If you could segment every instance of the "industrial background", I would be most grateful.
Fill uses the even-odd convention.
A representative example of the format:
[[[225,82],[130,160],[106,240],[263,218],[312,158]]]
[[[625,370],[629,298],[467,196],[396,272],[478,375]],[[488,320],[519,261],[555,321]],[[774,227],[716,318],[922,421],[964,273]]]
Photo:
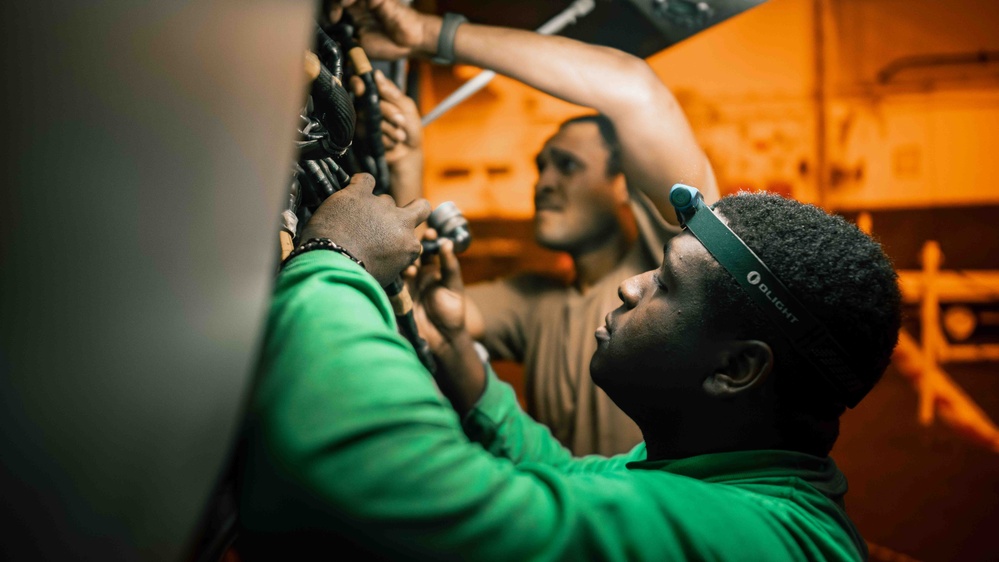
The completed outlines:
[[[999,181],[999,16],[999,4],[986,0],[946,3],[933,0],[770,0],[650,56],[646,60],[677,97],[714,166],[723,195],[741,190],[772,190],[862,221],[884,244],[902,274],[908,304],[907,330],[936,357],[934,364],[987,418],[999,417]],[[999,528],[999,450],[995,442],[939,413],[920,423],[920,404],[933,399],[895,365],[869,399],[844,417],[843,434],[832,454],[851,481],[847,508],[871,546],[873,560],[995,560],[999,555],[994,530]],[[451,199],[470,217],[476,241],[462,259],[466,282],[490,278],[523,268],[570,276],[571,259],[539,248],[532,239],[534,155],[563,119],[588,112],[501,77],[425,129],[425,191],[434,204]],[[432,10],[467,13],[476,21],[533,28],[565,6],[563,2],[441,2],[416,3]],[[471,67],[439,67],[426,62],[419,67],[421,107],[426,113],[479,70]],[[923,329],[921,319],[927,314],[925,252],[940,256],[934,297],[940,330]],[[523,375],[515,364],[496,364],[497,371],[516,384]]]
[[[291,121],[302,105],[300,56],[308,47],[317,0],[76,2],[0,2],[0,301],[0,559],[185,560],[212,490],[225,468],[252,381],[251,372],[275,271],[277,218],[285,201],[295,131]],[[565,29],[565,35],[614,44],[642,55],[677,96],[713,164],[723,193],[765,188],[841,213],[882,240],[900,272],[908,314],[897,360],[868,399],[845,417],[834,457],[851,482],[847,509],[869,543],[873,561],[999,560],[999,429],[999,174],[999,4],[993,0],[596,0],[596,11]],[[470,219],[475,241],[461,260],[468,282],[530,268],[568,276],[570,259],[537,248],[532,239],[533,157],[563,118],[586,112],[500,77],[425,129],[425,187],[433,204],[452,199]],[[534,28],[569,5],[569,0],[416,0],[421,10],[463,13],[476,22]],[[410,84],[426,113],[477,72],[475,68],[413,64]],[[523,373],[506,363],[496,369],[516,385]]]

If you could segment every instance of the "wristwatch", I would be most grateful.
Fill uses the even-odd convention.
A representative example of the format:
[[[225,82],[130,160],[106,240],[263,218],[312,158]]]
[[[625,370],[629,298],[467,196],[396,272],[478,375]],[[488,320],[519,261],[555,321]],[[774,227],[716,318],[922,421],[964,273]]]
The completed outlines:
[[[443,15],[442,24],[438,39],[437,50],[437,55],[432,59],[434,63],[443,64],[452,64],[455,62],[454,49],[454,41],[457,29],[462,24],[468,22],[468,19],[462,15],[448,12]]]

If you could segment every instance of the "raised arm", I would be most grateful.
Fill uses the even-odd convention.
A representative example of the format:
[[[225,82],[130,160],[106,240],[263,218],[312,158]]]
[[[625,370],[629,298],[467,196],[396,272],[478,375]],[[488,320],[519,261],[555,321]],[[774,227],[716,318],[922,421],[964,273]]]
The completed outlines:
[[[673,95],[643,60],[615,49],[591,45],[562,37],[546,36],[527,31],[463,23],[458,29],[454,41],[456,61],[493,70],[569,102],[590,107],[606,115],[614,124],[621,142],[623,171],[630,187],[646,194],[666,219],[675,224],[677,219],[668,199],[669,187],[676,181],[698,186],[709,202],[718,199],[718,190],[711,166],[696,140],[683,112]],[[435,55],[442,21],[439,17],[416,12],[392,0],[371,0],[369,6],[383,34],[368,29],[366,48],[389,55],[416,54]]]

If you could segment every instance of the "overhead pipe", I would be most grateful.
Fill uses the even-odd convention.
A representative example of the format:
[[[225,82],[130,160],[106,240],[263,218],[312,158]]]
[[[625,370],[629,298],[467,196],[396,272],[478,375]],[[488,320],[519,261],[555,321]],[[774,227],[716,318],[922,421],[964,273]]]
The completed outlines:
[[[884,66],[877,74],[877,81],[881,84],[887,84],[898,74],[903,71],[915,68],[923,68],[945,66],[975,64],[985,64],[999,62],[999,51],[991,51],[981,50],[979,51],[959,53],[918,55],[898,58]]]
[[[460,87],[429,112],[422,120],[422,125],[425,127],[445,113],[484,87],[496,76],[496,72],[487,70],[480,73]],[[574,23],[580,18],[590,13],[595,7],[595,0],[576,0],[571,5],[538,28],[536,32],[543,35],[551,35],[559,32],[566,27]]]

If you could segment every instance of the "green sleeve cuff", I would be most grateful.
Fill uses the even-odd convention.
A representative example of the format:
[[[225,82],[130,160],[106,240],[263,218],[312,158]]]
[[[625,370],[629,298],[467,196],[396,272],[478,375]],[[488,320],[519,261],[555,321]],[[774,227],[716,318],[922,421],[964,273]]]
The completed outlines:
[[[462,421],[463,428],[470,439],[484,445],[488,450],[488,445],[496,438],[498,429],[504,419],[519,408],[515,392],[511,386],[498,378],[488,362],[484,362],[484,366],[486,370],[486,385],[482,395],[472,409],[467,413]]]
[[[309,269],[313,269],[319,266],[328,266],[340,271],[345,271],[362,272],[367,275],[366,270],[358,264],[338,252],[322,249],[317,249],[299,255],[291,259],[283,269],[282,272],[293,270]]]
[[[396,325],[393,309],[386,293],[378,284],[375,278],[362,267],[347,257],[335,251],[317,249],[297,256],[288,262],[276,278],[275,299],[279,300],[288,297],[310,301],[323,296],[329,284],[351,288],[364,294],[376,308],[386,325],[395,331]]]

